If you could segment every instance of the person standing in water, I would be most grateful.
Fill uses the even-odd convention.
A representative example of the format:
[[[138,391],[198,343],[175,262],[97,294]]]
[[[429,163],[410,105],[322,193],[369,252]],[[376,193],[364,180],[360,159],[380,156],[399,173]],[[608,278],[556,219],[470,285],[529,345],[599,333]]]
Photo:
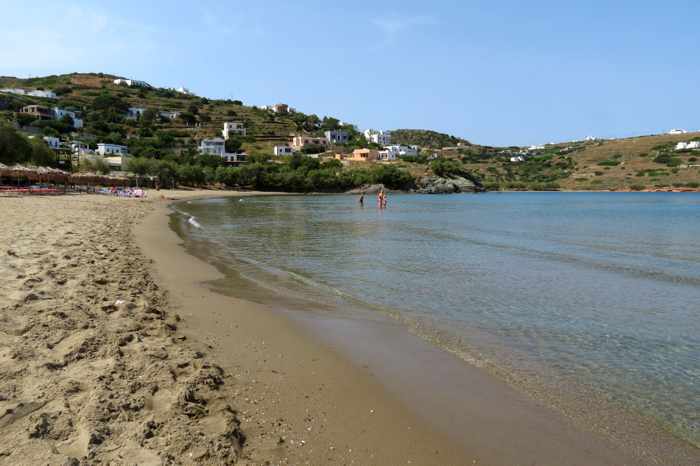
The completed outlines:
[[[388,200],[388,196],[386,192],[383,192],[382,201],[382,208],[385,209],[387,208]]]
[[[361,195],[359,199],[359,204],[362,206],[364,206],[364,193],[361,193]]]
[[[379,209],[383,209],[386,208],[387,201],[386,199],[386,195],[385,191],[382,189],[378,192],[377,197],[377,205]]]

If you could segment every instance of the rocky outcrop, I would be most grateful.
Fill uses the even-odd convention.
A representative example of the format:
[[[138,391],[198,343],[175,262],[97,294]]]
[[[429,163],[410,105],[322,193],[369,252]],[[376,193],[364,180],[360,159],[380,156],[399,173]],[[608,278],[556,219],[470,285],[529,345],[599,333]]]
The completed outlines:
[[[416,192],[423,194],[445,194],[469,192],[478,192],[483,191],[481,185],[461,176],[441,177],[432,175],[419,178],[416,182]]]

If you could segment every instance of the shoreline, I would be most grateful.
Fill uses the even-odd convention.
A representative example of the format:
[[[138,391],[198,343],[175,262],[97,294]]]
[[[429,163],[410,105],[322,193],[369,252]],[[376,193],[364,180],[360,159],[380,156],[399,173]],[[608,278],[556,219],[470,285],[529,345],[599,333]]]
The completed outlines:
[[[448,437],[469,458],[487,464],[518,464],[526,458],[539,464],[639,464],[640,460],[624,452],[601,436],[576,427],[559,413],[518,392],[507,384],[481,369],[469,366],[455,356],[433,346],[397,325],[388,325],[383,328],[375,322],[371,323],[332,317],[324,319],[302,313],[274,311],[268,307],[250,303],[228,296],[230,305],[248,306],[297,324],[290,329],[328,350],[340,353],[336,362],[362,369],[359,375],[380,381],[380,389],[390,398],[397,398],[404,404],[403,409],[427,422],[431,428]],[[452,368],[450,378],[465,391],[472,391],[472,395],[466,396],[458,390],[435,391],[436,387],[423,382],[420,390],[402,390],[400,386],[420,383],[420,366],[411,367],[399,359],[376,357],[386,351],[387,346],[376,345],[369,353],[356,343],[373,333],[379,341],[390,339],[397,345],[386,354],[399,354],[408,350],[423,356],[428,367],[439,366]],[[181,253],[192,259],[182,246],[180,238],[168,227],[171,247],[177,246]],[[210,299],[212,291],[205,286],[197,290],[207,295],[201,299]],[[198,282],[220,278],[220,273],[209,270],[214,274]],[[510,439],[510,447],[504,448],[501,443],[503,435]],[[403,370],[392,373],[388,368],[403,365]],[[531,445],[538,445],[538,449],[528,451]],[[483,393],[492,394],[486,402]],[[186,285],[179,278],[178,286]],[[515,418],[507,420],[509,414]],[[172,250],[169,255],[178,254]]]
[[[429,427],[397,400],[387,394],[378,381],[364,370],[351,363],[286,317],[265,306],[222,295],[209,290],[207,283],[223,276],[214,267],[186,253],[179,238],[169,226],[169,205],[160,204],[136,228],[137,242],[146,255],[154,261],[155,275],[168,291],[171,302],[183,319],[182,330],[191,340],[204,342],[208,350],[227,372],[234,374],[239,390],[247,396],[231,401],[242,414],[242,429],[247,436],[245,451],[254,465],[269,460],[276,464],[464,464],[469,454],[443,434]],[[187,274],[180,273],[185,263]],[[207,197],[220,197],[213,193]]]

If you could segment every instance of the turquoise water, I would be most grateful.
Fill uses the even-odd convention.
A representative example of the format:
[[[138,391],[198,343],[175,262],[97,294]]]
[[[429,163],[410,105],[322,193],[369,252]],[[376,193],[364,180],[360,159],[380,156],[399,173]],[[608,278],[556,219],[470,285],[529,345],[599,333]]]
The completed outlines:
[[[491,193],[447,196],[392,195],[388,210],[378,211],[370,201],[363,209],[352,196],[270,197],[193,201],[177,207],[197,220],[182,225],[187,237],[205,247],[213,260],[231,265],[253,287],[296,297],[320,309],[357,308],[388,311],[433,328],[459,342],[475,358],[592,389],[625,408],[659,421],[666,429],[700,446],[700,195],[689,193]]]

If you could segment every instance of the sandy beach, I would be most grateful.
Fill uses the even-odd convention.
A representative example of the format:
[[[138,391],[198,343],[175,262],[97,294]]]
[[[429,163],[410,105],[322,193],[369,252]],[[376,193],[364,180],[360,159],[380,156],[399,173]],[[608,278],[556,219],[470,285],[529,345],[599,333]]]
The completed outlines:
[[[455,357],[448,361],[415,343],[395,343],[408,337],[392,328],[364,333],[364,338],[385,339],[398,348],[415,348],[426,364],[441,362],[441,371],[428,371],[420,384],[389,355],[365,366],[332,341],[362,338],[361,328],[342,333],[331,320],[307,325],[265,306],[213,292],[209,283],[221,278],[219,270],[186,253],[178,236],[168,227],[169,201],[204,196],[254,194],[185,191],[154,193],[145,201],[88,195],[0,199],[0,256],[0,321],[0,464],[260,464],[457,465],[461,464],[616,465],[646,464],[596,435],[576,429],[562,417],[537,404],[475,368],[462,371]],[[430,395],[436,374],[451,378],[449,399]],[[400,385],[415,385],[420,396],[397,396]],[[454,413],[449,423],[434,422],[430,414],[442,416],[452,405]],[[344,334],[332,340],[317,337],[325,328]],[[383,372],[374,365],[393,366],[395,374]]]

